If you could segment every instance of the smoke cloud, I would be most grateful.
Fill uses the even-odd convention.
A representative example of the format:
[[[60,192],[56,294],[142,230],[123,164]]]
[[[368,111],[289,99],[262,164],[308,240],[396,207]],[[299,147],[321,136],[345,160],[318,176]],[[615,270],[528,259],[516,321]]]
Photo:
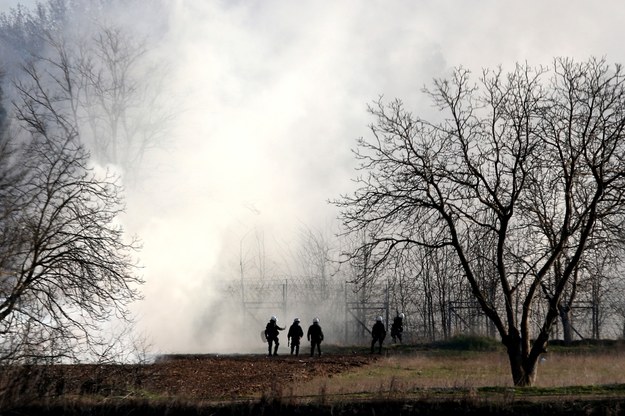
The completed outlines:
[[[172,0],[161,4],[167,25],[157,25],[159,42],[152,54],[162,60],[169,74],[164,90],[176,112],[168,146],[147,155],[142,181],[128,187],[126,229],[141,238],[145,246],[140,254],[145,279],[144,300],[135,306],[140,330],[145,332],[158,352],[190,352],[259,351],[264,347],[256,335],[241,338],[235,329],[239,311],[217,288],[225,281],[240,278],[240,261],[261,246],[269,262],[266,268],[276,275],[288,273],[288,256],[298,244],[298,232],[304,227],[334,231],[337,211],[326,201],[350,190],[355,164],[350,150],[358,137],[368,135],[366,105],[380,96],[402,99],[414,112],[428,117],[434,110],[420,90],[435,77],[444,77],[455,66],[468,67],[477,79],[482,68],[500,65],[509,70],[517,61],[547,66],[555,56],[569,56],[582,61],[591,56],[606,56],[610,62],[625,62],[625,53],[620,44],[620,27],[625,15],[625,6],[616,1],[603,2],[601,8],[586,2],[561,0],[547,3],[535,0],[515,4],[493,0],[476,3],[456,1],[348,1],[334,2],[300,1],[199,1]],[[296,313],[302,318],[304,329],[316,311],[292,311],[294,316],[280,317],[282,325],[289,324]],[[0,8],[14,7],[16,2],[0,0]],[[150,20],[139,22],[147,30],[151,29]]]

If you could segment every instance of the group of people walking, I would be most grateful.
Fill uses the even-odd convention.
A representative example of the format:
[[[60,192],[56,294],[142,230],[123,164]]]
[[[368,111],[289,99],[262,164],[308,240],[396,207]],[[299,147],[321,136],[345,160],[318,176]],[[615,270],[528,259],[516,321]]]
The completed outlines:
[[[266,327],[264,334],[268,345],[268,356],[276,356],[279,344],[278,336],[280,331],[286,329],[285,327],[279,327],[277,323],[277,317],[272,316]],[[311,344],[310,357],[314,355],[316,349],[319,357],[321,355],[321,343],[325,337],[319,322],[319,318],[315,317],[307,332],[307,338]],[[304,335],[303,329],[300,325],[300,318],[295,318],[287,333],[288,344],[291,349],[291,355],[299,356],[300,342]]]
[[[276,316],[272,316],[265,329],[264,334],[266,340],[268,344],[268,356],[277,355],[279,344],[279,332],[287,328],[278,326]],[[323,332],[319,322],[319,318],[315,317],[308,328],[307,335],[307,340],[311,342],[310,357],[314,356],[316,349],[318,356],[321,356],[321,343],[324,338]],[[300,318],[295,318],[287,333],[287,339],[291,355],[299,356],[300,342],[304,335],[303,329],[300,325]],[[387,333],[382,316],[378,316],[371,330],[372,339],[371,346],[371,353],[373,354],[375,349],[375,345],[378,344],[378,354],[382,353],[382,346]],[[391,326],[391,336],[394,342],[402,342],[403,326],[404,313],[400,313],[395,317]]]
[[[378,316],[371,330],[372,339],[371,346],[371,352],[373,355],[376,343],[378,344],[378,354],[381,354],[382,349],[382,345],[387,333],[386,328],[384,325],[382,316]],[[391,336],[394,343],[398,341],[402,343],[404,313],[400,313],[395,317],[391,326]]]

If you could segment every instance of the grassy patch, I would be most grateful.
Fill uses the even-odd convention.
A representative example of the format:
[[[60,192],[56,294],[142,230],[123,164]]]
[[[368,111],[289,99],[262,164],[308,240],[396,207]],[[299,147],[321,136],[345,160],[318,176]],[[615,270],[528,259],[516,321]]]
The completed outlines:
[[[429,346],[396,346],[397,350],[389,349],[387,355],[372,363],[326,379],[316,379],[294,386],[293,394],[311,397],[322,393],[325,401],[332,396],[344,400],[348,397],[369,398],[387,397],[413,399],[433,398],[437,400],[449,397],[493,397],[506,400],[516,397],[574,397],[578,396],[625,397],[625,355],[619,345],[595,347],[583,346],[585,352],[572,353],[567,350],[551,350],[538,365],[537,386],[529,388],[517,388],[513,386],[507,354],[499,345],[476,339],[458,338],[436,348]]]
[[[465,351],[500,351],[504,349],[501,342],[495,339],[481,336],[464,335],[460,335],[449,339],[449,340],[440,341],[429,344],[429,348],[442,350]]]

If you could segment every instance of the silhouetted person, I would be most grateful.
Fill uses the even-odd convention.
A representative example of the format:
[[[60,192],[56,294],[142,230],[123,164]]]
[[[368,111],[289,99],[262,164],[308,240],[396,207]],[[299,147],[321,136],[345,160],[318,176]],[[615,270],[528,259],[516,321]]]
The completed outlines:
[[[277,317],[272,316],[269,322],[267,323],[265,331],[265,337],[268,343],[268,355],[272,357],[272,345],[275,344],[273,351],[273,355],[276,356],[279,344],[279,338],[278,340],[279,331],[285,329],[278,326],[277,323]]]
[[[293,323],[290,327],[287,336],[290,341],[291,355],[295,354],[297,357],[299,354],[300,341],[304,334],[302,329],[300,325],[300,318],[295,318]]]
[[[376,323],[373,326],[371,331],[372,335],[371,349],[371,353],[374,353],[374,347],[376,343],[379,343],[378,354],[381,354],[383,342],[386,336],[386,329],[382,321],[384,320],[379,315],[376,319]]]
[[[308,329],[307,334],[307,338],[311,343],[311,348],[310,357],[314,356],[315,346],[318,352],[318,356],[322,356],[321,355],[320,345],[324,338],[322,330],[319,324],[319,318],[314,318],[313,323]]]
[[[394,343],[395,343],[398,339],[401,344],[402,342],[403,326],[403,318],[405,317],[404,313],[402,313],[395,317],[391,326],[391,336]]]

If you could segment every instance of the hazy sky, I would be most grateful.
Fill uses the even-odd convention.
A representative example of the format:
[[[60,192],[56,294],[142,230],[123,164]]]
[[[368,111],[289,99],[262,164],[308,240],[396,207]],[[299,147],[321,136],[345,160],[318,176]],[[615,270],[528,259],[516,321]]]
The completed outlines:
[[[293,1],[283,0],[229,1],[171,0],[170,31],[160,45],[163,56],[173,57],[171,97],[181,111],[174,129],[172,150],[151,161],[158,168],[149,184],[128,198],[129,228],[144,240],[145,300],[137,307],[142,329],[151,337],[158,352],[220,351],[229,340],[198,338],[195,325],[214,292],[210,283],[233,276],[239,248],[261,229],[270,248],[288,245],[300,226],[327,227],[337,213],[325,202],[350,189],[350,179],[354,174],[351,150],[357,137],[368,135],[366,105],[379,96],[402,99],[414,113],[429,114],[433,110],[419,91],[435,77],[447,75],[452,67],[462,65],[479,74],[481,68],[499,65],[509,69],[517,62],[548,65],[556,55],[583,59],[605,56],[611,62],[625,62],[623,43],[625,4],[619,1],[592,2],[575,0],[483,1],[438,0],[424,1]],[[0,8],[14,6],[17,2],[0,0]],[[227,322],[228,316],[213,316]]]

